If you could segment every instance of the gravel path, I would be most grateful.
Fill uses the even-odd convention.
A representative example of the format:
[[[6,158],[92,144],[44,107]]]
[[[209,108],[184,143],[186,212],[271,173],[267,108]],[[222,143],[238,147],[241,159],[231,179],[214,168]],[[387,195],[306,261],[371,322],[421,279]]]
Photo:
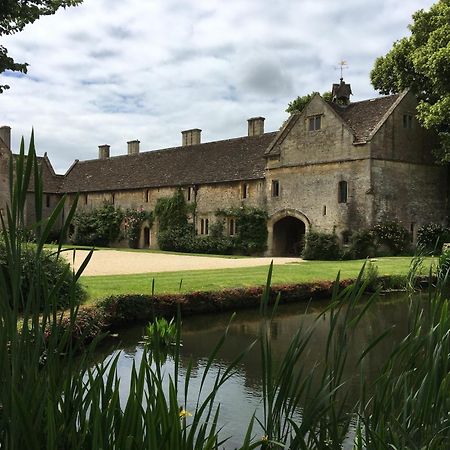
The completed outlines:
[[[236,268],[245,267],[268,266],[273,259],[275,265],[284,264],[303,261],[299,258],[290,258],[280,257],[272,258],[268,257],[254,258],[227,258],[200,256],[177,255],[160,253],[134,252],[107,250],[96,250],[83,274],[91,276],[147,273],[189,270],[214,269]],[[75,256],[74,267],[77,269],[89,252],[85,250],[77,250]],[[73,251],[68,251],[63,253],[69,262],[73,263]]]

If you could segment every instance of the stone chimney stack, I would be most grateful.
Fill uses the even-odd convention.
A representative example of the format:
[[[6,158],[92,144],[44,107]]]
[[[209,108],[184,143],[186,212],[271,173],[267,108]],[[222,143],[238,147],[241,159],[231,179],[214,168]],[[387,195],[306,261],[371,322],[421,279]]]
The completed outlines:
[[[188,130],[182,131],[182,146],[187,146],[199,144],[201,143],[201,129],[192,129]]]
[[[127,142],[128,146],[128,155],[134,154],[138,154],[140,150],[140,141],[138,140],[132,140],[134,141],[129,141]]]
[[[265,118],[263,117],[255,117],[248,119],[248,136],[256,136],[264,134],[264,124]]]
[[[106,145],[101,145],[97,148],[99,148],[99,159],[106,159],[110,157],[110,145],[104,144]]]
[[[11,127],[7,126],[1,126],[0,129],[0,138],[7,147],[9,149],[11,149]]]

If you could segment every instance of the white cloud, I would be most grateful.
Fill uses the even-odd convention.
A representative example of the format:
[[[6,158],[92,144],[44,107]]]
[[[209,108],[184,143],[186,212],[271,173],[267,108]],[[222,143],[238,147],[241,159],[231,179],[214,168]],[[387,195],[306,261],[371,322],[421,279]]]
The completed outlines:
[[[3,43],[17,61],[27,61],[30,65],[28,75],[22,77],[0,76],[0,83],[7,82],[12,88],[0,96],[0,123],[13,127],[13,144],[17,147],[21,135],[29,136],[31,126],[35,127],[38,153],[47,151],[56,169],[63,173],[73,160],[96,158],[98,144],[110,143],[114,154],[125,153],[127,140],[138,138],[144,150],[180,145],[180,130],[196,127],[203,128],[203,141],[233,137],[246,134],[246,118],[257,115],[265,115],[267,130],[277,130],[287,115],[284,111],[288,102],[297,96],[311,92],[328,90],[339,75],[335,68],[339,60],[346,59],[350,66],[344,75],[351,84],[357,100],[377,95],[370,86],[369,73],[375,58],[385,53],[395,41],[408,33],[407,26],[414,10],[431,6],[432,0],[401,2],[390,0],[303,0],[189,0],[86,0],[80,7],[60,11],[54,16],[42,18],[17,35],[4,37]]]

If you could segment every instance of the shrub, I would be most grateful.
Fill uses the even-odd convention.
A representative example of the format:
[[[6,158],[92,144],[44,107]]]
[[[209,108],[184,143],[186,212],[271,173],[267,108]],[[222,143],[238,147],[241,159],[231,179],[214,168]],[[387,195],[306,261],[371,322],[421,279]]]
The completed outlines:
[[[360,230],[352,234],[350,241],[350,246],[347,253],[351,256],[349,258],[358,259],[376,256],[376,251],[375,236],[373,230]]]
[[[442,225],[436,224],[431,223],[423,226],[418,229],[417,238],[417,244],[425,251],[440,254],[442,251],[442,247],[444,243],[450,241],[450,230]]]
[[[406,253],[411,248],[411,235],[398,221],[388,221],[377,225],[372,229],[375,237],[375,241],[377,245],[379,254],[398,255]]]
[[[65,259],[60,256],[59,258],[49,250],[41,250],[38,254],[36,251],[36,245],[31,243],[26,243],[22,245],[21,256],[21,277],[22,299],[28,298],[28,293],[32,286],[39,282],[43,288],[46,283],[51,290],[60,277],[65,277],[60,287],[58,297],[56,300],[56,305],[61,308],[68,306],[73,282],[73,273]],[[4,273],[8,273],[8,262],[6,256],[6,250],[4,241],[0,240],[0,268]],[[86,293],[80,283],[76,282],[74,286],[74,299],[78,304],[86,297]],[[36,279],[36,273],[41,273],[45,278]],[[39,264],[39,272],[36,272]]]
[[[306,235],[305,247],[302,256],[304,259],[317,260],[336,260],[341,258],[341,251],[336,234],[330,234],[311,231]]]
[[[119,238],[120,234],[120,226],[124,216],[123,211],[119,208],[116,209],[112,204],[105,203],[102,207],[87,211],[78,212],[73,219],[74,231],[70,239],[72,243],[78,245],[101,246],[108,246]]]

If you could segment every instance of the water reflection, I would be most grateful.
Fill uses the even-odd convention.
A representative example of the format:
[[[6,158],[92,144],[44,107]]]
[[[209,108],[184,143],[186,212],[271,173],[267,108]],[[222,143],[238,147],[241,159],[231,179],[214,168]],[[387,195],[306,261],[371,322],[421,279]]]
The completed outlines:
[[[238,354],[252,343],[258,337],[262,321],[257,310],[239,311],[230,325],[230,313],[225,313],[185,318],[183,321],[181,357],[181,374],[184,375],[188,362],[192,360],[192,397],[190,401],[194,402],[195,392],[199,389],[202,373],[209,355],[229,324],[228,336],[222,349],[215,360],[208,383],[211,387],[214,376],[236,358]],[[367,357],[364,368],[364,376],[371,380],[386,360],[395,343],[402,339],[406,333],[409,302],[406,298],[395,298],[389,297],[378,301],[362,319],[349,342],[347,371],[344,376],[348,381],[354,396],[349,398],[350,403],[356,399],[360,377],[357,361],[360,355],[375,338],[389,328],[390,333]],[[227,448],[234,448],[240,444],[251,416],[256,410],[260,410],[261,394],[261,358],[258,344],[245,357],[238,368],[237,374],[231,378],[219,393],[217,399],[221,404],[221,423],[224,427],[222,435],[234,437],[227,442]],[[309,344],[307,352],[301,362],[302,369],[307,373],[323,360],[329,329],[329,317],[325,313],[318,321],[317,318],[326,306],[327,302],[316,302],[312,305],[281,305],[270,327],[270,337],[274,357],[278,360],[282,358],[293,336],[301,325],[305,331],[314,325],[315,330]],[[99,361],[121,350],[118,365],[118,372],[124,390],[128,384],[133,361],[139,363],[144,347],[138,342],[142,340],[143,326],[138,326],[121,332],[112,349],[111,344],[98,353]],[[173,362],[169,357],[164,367],[169,374],[173,369]],[[188,408],[193,405],[184,405]]]

